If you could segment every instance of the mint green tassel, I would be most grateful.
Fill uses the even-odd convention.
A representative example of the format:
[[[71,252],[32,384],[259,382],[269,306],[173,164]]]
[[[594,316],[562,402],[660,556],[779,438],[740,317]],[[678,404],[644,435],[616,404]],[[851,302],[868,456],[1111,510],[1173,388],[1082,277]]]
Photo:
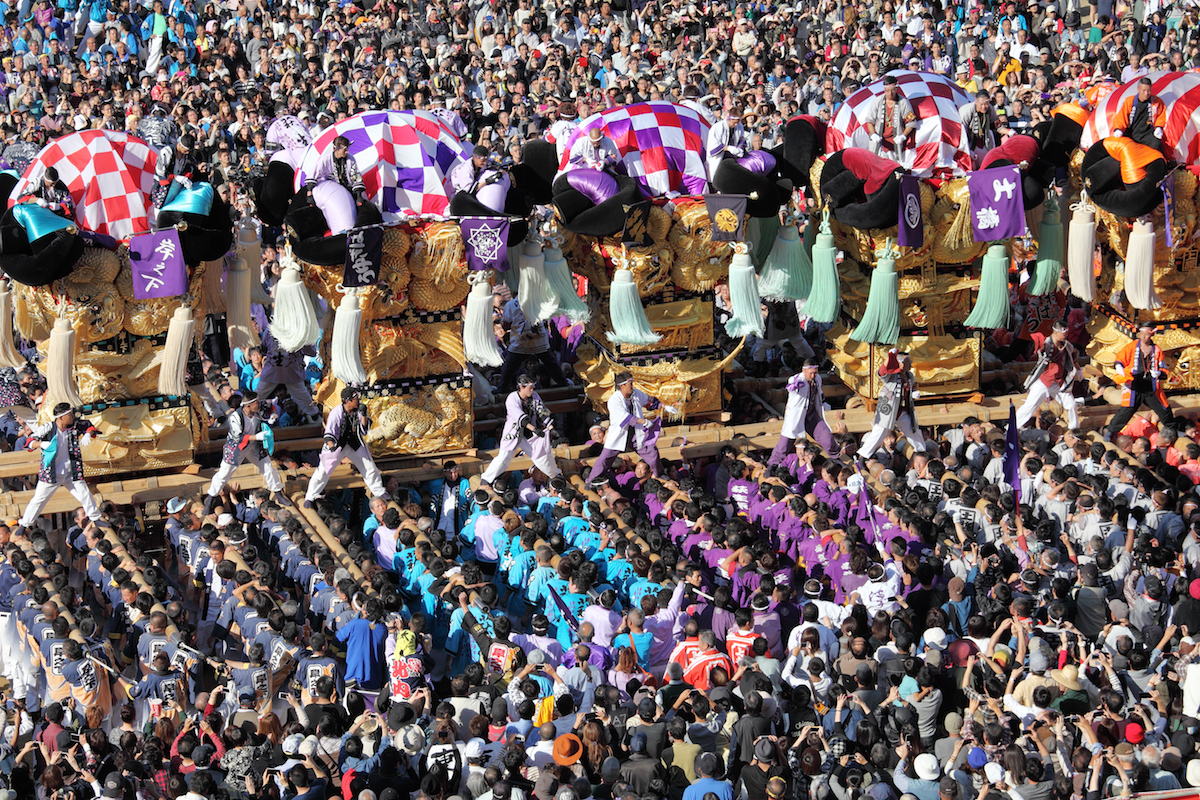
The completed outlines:
[[[814,244],[812,257],[813,269],[813,278],[811,291],[803,311],[816,322],[826,324],[835,322],[839,316],[841,304],[840,289],[840,280],[836,260],[837,252],[829,224],[828,211],[826,211]]]
[[[868,303],[859,324],[850,335],[852,340],[877,344],[895,344],[898,340],[900,325],[900,313],[898,293],[898,277],[895,267],[895,259],[900,255],[890,240],[881,254],[872,275]]]
[[[567,263],[558,247],[552,245],[545,250],[544,272],[548,287],[558,299],[557,314],[565,315],[572,324],[587,323],[590,319],[590,312],[586,303],[579,297]]]
[[[613,330],[605,335],[613,344],[648,345],[656,343],[662,338],[652,330],[641,302],[638,288],[629,269],[620,268],[616,270],[610,286],[610,320]]]
[[[963,324],[968,327],[992,330],[1007,324],[1010,308],[1008,277],[1009,257],[1004,244],[992,244],[983,258],[980,285],[975,306],[971,314]]]
[[[750,218],[745,239],[750,248],[750,258],[756,270],[762,270],[775,243],[781,226],[778,215],[764,218]]]
[[[732,337],[740,337],[748,335],[763,336],[764,332],[761,300],[757,283],[757,276],[749,254],[740,245],[733,257],[729,272],[728,282],[732,315],[725,325],[726,332]]]
[[[812,264],[810,255],[795,225],[788,225],[781,228],[771,251],[766,261],[759,279],[759,290],[762,297],[770,301],[786,302],[807,300],[811,290],[812,282]]]
[[[1056,289],[1061,275],[1064,256],[1064,232],[1055,192],[1051,190],[1045,205],[1043,215],[1038,227],[1038,258],[1034,274],[1030,280],[1028,290],[1031,295],[1040,296],[1049,294]]]

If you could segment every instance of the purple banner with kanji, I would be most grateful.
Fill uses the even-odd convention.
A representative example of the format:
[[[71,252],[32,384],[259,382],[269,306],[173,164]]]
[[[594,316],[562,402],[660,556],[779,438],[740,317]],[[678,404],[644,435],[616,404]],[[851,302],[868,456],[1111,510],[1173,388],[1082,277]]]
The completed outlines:
[[[188,287],[187,272],[178,233],[174,228],[132,237],[129,247],[134,296],[138,300],[169,298],[185,294]]]
[[[905,175],[900,178],[900,200],[897,244],[902,247],[918,248],[923,246],[924,242],[923,233],[923,217],[921,205],[920,179],[915,176]]]
[[[1026,224],[1022,193],[1022,180],[1018,166],[992,168],[968,174],[968,180],[974,237],[976,241],[995,241],[1026,234]]]
[[[508,270],[507,245],[509,230],[509,220],[500,218],[490,218],[468,217],[459,220],[468,266],[471,270],[492,270],[503,272]]]

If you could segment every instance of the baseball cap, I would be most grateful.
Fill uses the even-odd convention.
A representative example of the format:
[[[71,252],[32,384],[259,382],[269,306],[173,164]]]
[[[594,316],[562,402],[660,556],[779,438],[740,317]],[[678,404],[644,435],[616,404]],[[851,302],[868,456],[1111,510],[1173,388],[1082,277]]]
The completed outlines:
[[[108,798],[118,798],[123,796],[124,792],[124,780],[120,774],[115,772],[109,774],[105,779],[102,792],[102,796]]]

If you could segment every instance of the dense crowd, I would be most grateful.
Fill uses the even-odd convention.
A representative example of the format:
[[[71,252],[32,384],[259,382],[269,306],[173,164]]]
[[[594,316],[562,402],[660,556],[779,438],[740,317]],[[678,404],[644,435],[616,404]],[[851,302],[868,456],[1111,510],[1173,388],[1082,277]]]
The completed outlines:
[[[386,475],[386,494],[368,502],[347,491],[302,510],[264,489],[248,493],[229,483],[208,507],[181,497],[165,503],[162,548],[145,518],[104,503],[93,520],[80,508],[70,529],[0,527],[0,638],[7,723],[0,732],[0,779],[20,795],[51,799],[264,797],[356,800],[536,797],[540,800],[862,797],[957,800],[1006,791],[1026,800],[1110,797],[1200,784],[1195,632],[1200,624],[1200,504],[1181,460],[1199,445],[1140,415],[1109,445],[1084,443],[1046,410],[1024,435],[1018,486],[1005,483],[1003,431],[970,418],[915,448],[889,431],[868,461],[854,460],[855,436],[841,433],[824,447],[810,441],[780,459],[726,445],[715,456],[651,466],[625,456],[590,481],[528,469],[477,484],[446,461],[441,478],[413,484]]]

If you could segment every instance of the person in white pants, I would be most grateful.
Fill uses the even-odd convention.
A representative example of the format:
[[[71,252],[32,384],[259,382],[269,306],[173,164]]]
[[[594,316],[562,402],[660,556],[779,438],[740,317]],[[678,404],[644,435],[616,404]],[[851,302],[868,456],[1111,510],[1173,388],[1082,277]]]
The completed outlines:
[[[535,381],[527,374],[522,374],[517,381],[517,390],[510,393],[506,400],[506,419],[501,438],[500,450],[481,477],[481,481],[490,485],[497,478],[505,472],[518,449],[522,450],[549,479],[560,474],[550,445],[551,415],[535,389]]]
[[[882,384],[872,429],[863,439],[858,455],[862,458],[870,458],[878,451],[887,433],[898,427],[917,452],[924,452],[926,443],[915,419],[915,408],[913,400],[919,397],[909,355],[892,349],[878,371]]]
[[[90,520],[99,521],[101,516],[90,490],[83,479],[83,465],[80,448],[99,432],[91,422],[77,419],[73,409],[68,403],[60,403],[54,407],[54,418],[36,429],[30,439],[31,448],[40,444],[42,451],[42,463],[34,493],[14,533],[16,535],[33,526],[46,504],[60,487],[66,487],[81,505]]]
[[[1023,428],[1031,420],[1043,403],[1049,400],[1056,400],[1065,410],[1069,429],[1078,428],[1076,401],[1071,390],[1077,371],[1077,358],[1074,346],[1067,339],[1067,326],[1060,321],[1055,323],[1049,337],[1036,332],[1031,335],[1038,357],[1037,365],[1025,384],[1028,391],[1027,399],[1018,410],[1016,421],[1018,429]]]
[[[282,506],[292,506],[291,502],[283,493],[284,485],[270,457],[261,444],[266,437],[265,427],[259,418],[260,402],[257,394],[250,390],[239,395],[235,394],[230,399],[231,410],[227,418],[228,432],[222,455],[222,461],[210,484],[202,512],[205,517],[211,512],[221,491],[236,469],[245,460],[251,460],[262,474],[267,487],[274,495],[274,500]]]
[[[261,350],[263,357],[263,369],[255,389],[260,398],[270,398],[280,386],[285,387],[288,393],[296,403],[300,411],[315,422],[320,422],[320,411],[313,399],[305,379],[305,357],[316,355],[316,349],[310,344],[293,353],[285,351],[271,333],[269,327],[261,327]]]
[[[321,497],[333,470],[343,457],[349,460],[359,472],[373,497],[388,500],[381,475],[366,444],[366,436],[370,421],[362,407],[358,390],[346,386],[341,393],[341,404],[330,413],[324,428],[324,444],[317,467],[312,476],[306,492],[304,507],[311,508],[314,501]]]

